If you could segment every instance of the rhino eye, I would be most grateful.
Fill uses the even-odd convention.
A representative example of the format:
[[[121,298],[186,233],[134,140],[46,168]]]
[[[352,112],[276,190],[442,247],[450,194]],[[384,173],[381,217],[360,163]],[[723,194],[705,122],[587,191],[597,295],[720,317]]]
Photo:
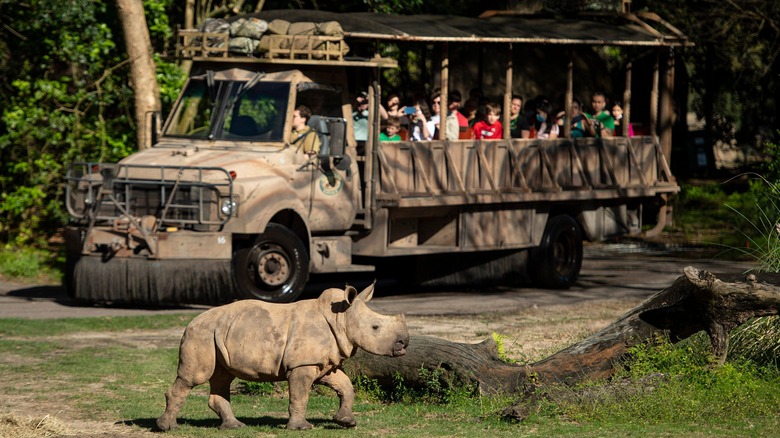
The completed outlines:
[[[376,324],[372,326],[372,329],[375,331],[379,330],[379,325]]]

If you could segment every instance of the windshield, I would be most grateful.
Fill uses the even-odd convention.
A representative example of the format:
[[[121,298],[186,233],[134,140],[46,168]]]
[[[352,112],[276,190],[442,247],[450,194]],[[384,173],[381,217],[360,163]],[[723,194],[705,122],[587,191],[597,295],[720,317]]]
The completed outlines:
[[[211,91],[206,79],[192,79],[184,91],[180,103],[174,112],[165,134],[176,137],[221,139],[239,141],[266,141],[279,142],[283,141],[285,117],[290,90],[290,84],[286,82],[260,82],[248,89],[244,89],[246,82],[230,81],[214,81]]]

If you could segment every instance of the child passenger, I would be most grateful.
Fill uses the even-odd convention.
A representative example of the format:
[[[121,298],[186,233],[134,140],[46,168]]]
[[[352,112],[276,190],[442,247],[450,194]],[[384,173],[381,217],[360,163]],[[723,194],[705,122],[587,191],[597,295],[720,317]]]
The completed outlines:
[[[380,141],[401,141],[402,139],[399,134],[401,124],[399,117],[394,116],[390,116],[387,120],[385,131],[381,132],[379,138]]]
[[[478,121],[474,124],[473,129],[475,139],[480,140],[494,140],[501,139],[503,135],[503,129],[499,119],[501,112],[501,108],[497,105],[493,103],[488,103],[486,106],[485,120]]]

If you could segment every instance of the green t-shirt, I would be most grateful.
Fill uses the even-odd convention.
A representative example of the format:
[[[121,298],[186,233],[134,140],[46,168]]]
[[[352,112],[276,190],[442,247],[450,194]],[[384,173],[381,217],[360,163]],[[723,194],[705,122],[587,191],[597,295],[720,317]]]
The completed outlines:
[[[402,139],[400,135],[398,134],[393,135],[395,136],[389,137],[385,132],[381,132],[379,138],[380,141],[401,141]]]
[[[614,119],[609,111],[604,110],[595,115],[588,115],[589,119],[593,120],[594,119],[600,121],[603,127],[610,130],[613,134],[615,129]],[[597,137],[601,136],[599,131],[599,133],[597,133]]]

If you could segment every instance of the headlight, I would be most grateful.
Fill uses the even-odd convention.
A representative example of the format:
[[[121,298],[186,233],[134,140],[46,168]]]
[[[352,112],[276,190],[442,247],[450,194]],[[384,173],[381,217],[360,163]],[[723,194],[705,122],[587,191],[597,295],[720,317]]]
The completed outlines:
[[[236,206],[235,202],[229,199],[225,199],[222,203],[221,208],[221,212],[226,216],[230,216],[234,211]]]

